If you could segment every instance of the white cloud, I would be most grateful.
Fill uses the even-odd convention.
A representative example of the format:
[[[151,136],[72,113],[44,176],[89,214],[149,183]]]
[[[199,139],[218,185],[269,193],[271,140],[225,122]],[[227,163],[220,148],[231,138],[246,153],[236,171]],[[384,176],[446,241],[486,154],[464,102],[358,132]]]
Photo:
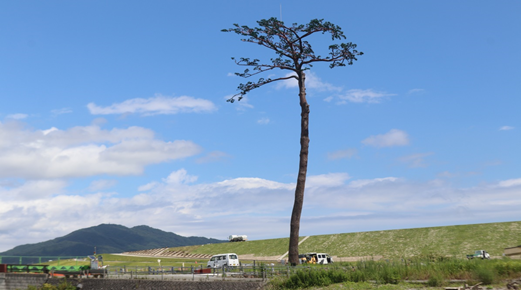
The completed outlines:
[[[266,124],[270,123],[270,119],[265,117],[262,118],[258,120],[257,121],[258,124]]]
[[[125,140],[109,148],[107,148],[100,154],[100,158],[104,161],[114,162],[119,164],[124,163],[128,160],[132,160],[136,165],[140,167],[144,164],[151,164],[163,162],[169,160],[180,159],[198,154],[201,150],[197,145],[190,141],[178,140],[171,142],[165,142],[161,140]]]
[[[58,115],[71,113],[73,112],[72,109],[68,108],[62,108],[60,109],[56,109],[51,111],[52,114],[54,115]]]
[[[105,107],[98,106],[93,103],[89,103],[87,106],[91,114],[98,115],[137,113],[144,115],[171,114],[195,112],[195,113],[204,112],[211,112],[217,110],[216,106],[209,100],[195,98],[187,96],[175,97],[168,97],[160,95],[156,95],[155,97],[146,99],[140,98],[131,99]]]
[[[180,169],[180,170],[173,172],[165,179],[163,181],[168,184],[180,184],[191,183],[195,182],[198,178],[199,177],[195,176],[188,175],[186,170],[184,169]]]
[[[385,177],[385,178],[365,179],[356,180],[349,183],[349,187],[356,188],[360,188],[370,186],[372,186],[384,183],[390,183],[399,181],[399,179],[394,177]]]
[[[138,187],[138,191],[148,191],[154,188],[159,185],[159,183],[154,181]]]
[[[198,154],[201,150],[200,146],[190,141],[178,140],[169,142],[155,139],[153,131],[139,127],[131,127],[124,129],[103,130],[97,126],[80,126],[71,128],[67,130],[60,130],[54,127],[47,130],[35,130],[25,129],[20,123],[11,123],[7,124],[0,124],[0,178],[7,177],[36,179],[41,178],[62,178],[101,175],[99,174],[133,175],[142,173],[146,165],[154,164],[184,158]]]
[[[423,89],[417,88],[415,88],[410,90],[409,89],[408,94],[420,94],[426,91]]]
[[[313,89],[319,91],[335,92],[338,95],[331,96],[324,98],[324,101],[329,102],[336,100],[336,104],[345,104],[349,102],[358,103],[379,103],[386,97],[394,96],[397,95],[380,91],[376,91],[372,89],[352,89],[342,93],[343,88],[322,81],[315,73],[308,71],[306,74],[306,89]],[[286,88],[285,89],[298,87],[298,81],[293,78],[286,80],[277,82],[276,89]],[[418,93],[424,90],[420,89],[414,89],[409,92],[412,93]],[[287,73],[285,77],[296,75],[293,73]]]
[[[338,87],[326,82],[324,82],[314,73],[310,71],[306,71],[306,79],[305,83],[306,85],[306,89],[313,89],[319,91],[328,91],[339,92],[343,89],[340,87]],[[293,78],[286,80],[277,82],[277,89],[284,88],[294,88],[298,87],[298,81]],[[284,76],[287,77],[292,75],[296,75],[293,73],[289,73]]]
[[[289,216],[293,205],[295,184],[278,182],[259,178],[237,178],[211,183],[196,183],[196,178],[183,169],[173,172],[162,180],[153,181],[139,188],[148,192],[125,193],[125,195],[98,193],[81,196],[66,192],[67,182],[56,180],[35,180],[22,184],[0,185],[2,200],[0,204],[0,219],[5,222],[0,224],[0,252],[21,244],[39,242],[67,234],[74,230],[104,223],[112,223],[132,226],[144,224],[164,230],[187,236],[194,235],[225,239],[227,234],[223,234],[229,227],[247,235],[252,239],[288,237]],[[466,188],[457,188],[445,183],[435,181],[413,182],[395,177],[351,180],[347,172],[308,176],[300,234],[307,235],[417,227],[500,221],[521,220],[520,206],[521,178],[508,180]]]
[[[521,185],[521,178],[517,178],[519,179],[511,179],[503,181],[500,181],[498,184],[498,186],[503,187],[512,187]]]
[[[362,143],[366,145],[377,147],[385,147],[400,146],[404,146],[409,144],[409,139],[408,134],[404,131],[396,129],[391,129],[390,131],[384,134],[377,135],[371,136],[363,140]]]
[[[101,126],[107,123],[107,119],[100,117],[96,118],[91,122],[92,125],[97,126]]]
[[[119,182],[116,180],[112,180],[100,179],[102,180],[98,180],[92,181],[88,189],[90,191],[99,191],[107,189],[112,187],[116,185]]]
[[[7,200],[14,200],[25,201],[33,199],[38,199],[47,198],[50,196],[58,194],[63,192],[63,188],[68,184],[62,180],[35,180],[33,181],[28,181],[21,185],[9,188],[5,187],[4,188],[0,187],[0,195]]]
[[[350,159],[351,158],[357,154],[357,150],[353,148],[347,148],[349,149],[335,151],[333,152],[328,152],[327,154],[327,158],[330,160],[334,160],[346,158]]]
[[[293,203],[295,184],[278,182],[259,178],[237,178],[211,183],[196,183],[196,177],[181,169],[173,172],[165,178],[140,187],[146,191],[123,197],[113,193],[109,194],[98,193],[81,196],[66,192],[66,182],[56,180],[48,181],[37,180],[1,188],[0,219],[5,222],[0,224],[1,251],[29,242],[39,242],[63,235],[77,229],[104,223],[112,223],[132,226],[144,224],[186,236],[194,235],[226,239],[224,232],[231,227],[253,239],[288,237],[289,216]],[[457,188],[445,183],[436,181],[412,182],[394,177],[351,180],[346,172],[308,176],[301,227],[301,235],[308,235],[401,228],[447,225],[493,221],[520,220],[521,178],[508,180],[466,188]]]
[[[210,152],[206,155],[196,160],[197,163],[204,163],[217,162],[230,157],[227,153],[219,151],[214,151]]]
[[[335,86],[329,83],[323,82],[316,74],[312,72],[308,72],[306,75],[306,88],[313,89],[320,91],[328,91],[339,92],[343,89],[340,87]]]
[[[328,174],[316,175],[308,177],[306,182],[306,186],[311,187],[334,187],[343,185],[347,180],[351,178],[347,173],[330,173]]]
[[[515,127],[509,126],[503,126],[498,129],[500,130],[511,130],[515,129]]]
[[[56,127],[52,127],[49,129],[40,131],[45,135],[49,135],[48,134],[55,131],[59,131]]]
[[[412,168],[427,167],[427,165],[425,162],[425,157],[435,154],[431,152],[427,153],[418,153],[405,156],[399,158],[399,161],[408,164],[408,166]]]
[[[445,172],[441,172],[437,174],[438,177],[443,178],[452,178],[457,177],[461,174],[457,173],[452,173],[448,171],[443,171]]]
[[[294,189],[294,184],[286,184],[259,178],[237,178],[235,179],[227,180],[217,183],[217,187],[223,187],[232,188],[235,190],[257,189],[261,188],[274,189]]]
[[[10,119],[19,120],[25,119],[29,116],[26,114],[18,113],[16,114],[11,114],[6,116],[6,118]]]
[[[351,89],[341,95],[335,97],[339,99],[336,104],[346,104],[347,102],[360,103],[380,103],[383,98],[391,96],[395,96],[397,94],[392,94],[384,92],[375,91],[371,89],[365,89],[367,90],[359,89]],[[324,100],[327,101],[332,101],[331,97]]]

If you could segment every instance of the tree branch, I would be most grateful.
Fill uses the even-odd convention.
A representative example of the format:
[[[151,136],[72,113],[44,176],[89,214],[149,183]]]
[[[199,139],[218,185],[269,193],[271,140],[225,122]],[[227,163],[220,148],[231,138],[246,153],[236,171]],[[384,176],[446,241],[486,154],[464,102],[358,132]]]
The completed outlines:
[[[241,92],[232,96],[231,98],[227,99],[227,102],[231,102],[231,103],[235,102],[235,97],[240,96],[236,99],[239,101],[250,91],[254,89],[258,88],[264,85],[277,81],[286,80],[294,78],[294,79],[298,80],[297,76],[293,75],[290,76],[277,78],[275,79],[265,79],[261,78],[258,82],[254,83],[255,82],[247,82],[246,84],[242,84],[242,82],[238,87],[238,88]]]

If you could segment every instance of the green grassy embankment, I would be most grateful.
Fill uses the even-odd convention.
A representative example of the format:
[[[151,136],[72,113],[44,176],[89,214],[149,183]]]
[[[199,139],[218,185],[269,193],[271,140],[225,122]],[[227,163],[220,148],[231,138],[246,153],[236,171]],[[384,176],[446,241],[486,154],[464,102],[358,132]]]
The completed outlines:
[[[463,257],[467,254],[471,254],[476,250],[485,249],[493,256],[501,256],[505,248],[521,245],[521,222],[504,222],[502,223],[494,223],[437,227],[366,232],[311,236],[299,246],[300,252],[326,252],[333,256],[344,257],[379,256],[390,257],[406,257],[430,254]],[[283,255],[287,250],[289,238],[276,239],[262,240],[185,247],[171,248],[172,251],[183,250],[190,253],[199,254],[214,254],[232,252],[242,255],[253,254],[258,257]]]
[[[325,252],[341,257],[381,255],[387,257],[406,257],[429,254],[442,255],[464,256],[480,249],[486,250],[493,256],[501,256],[506,248],[521,245],[521,222],[508,222],[504,223],[465,225],[409,229],[353,233],[333,235],[312,236],[301,245],[300,250],[304,252],[320,249]]]
[[[210,244],[199,246],[193,246],[173,248],[169,249],[172,251],[176,251],[183,250],[189,253],[198,254],[210,254],[212,255],[222,253],[234,253],[241,255],[253,254],[256,256],[281,256],[288,250],[289,238],[283,238],[279,239],[260,240],[243,242],[233,242],[218,244]],[[304,237],[300,237],[301,241]]]

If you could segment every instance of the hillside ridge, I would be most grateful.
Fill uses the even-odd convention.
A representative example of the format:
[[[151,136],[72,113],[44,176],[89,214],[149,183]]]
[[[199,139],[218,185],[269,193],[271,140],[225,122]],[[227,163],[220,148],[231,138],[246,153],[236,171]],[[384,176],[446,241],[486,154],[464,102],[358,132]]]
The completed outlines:
[[[61,237],[39,243],[20,245],[10,250],[0,253],[3,256],[84,256],[93,254],[95,247],[98,253],[120,253],[130,251],[135,251],[155,248],[196,245],[211,243],[219,243],[224,242],[223,240],[201,237],[184,237],[171,232],[167,232],[144,225],[128,228],[124,226],[115,224],[100,224],[100,225],[77,230]]]

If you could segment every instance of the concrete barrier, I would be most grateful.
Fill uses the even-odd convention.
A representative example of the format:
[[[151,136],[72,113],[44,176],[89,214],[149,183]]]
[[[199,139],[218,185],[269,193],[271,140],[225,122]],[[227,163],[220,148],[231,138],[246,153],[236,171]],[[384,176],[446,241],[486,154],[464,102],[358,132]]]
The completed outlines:
[[[171,280],[167,281],[163,280],[147,279],[87,279],[71,278],[66,280],[75,287],[81,285],[81,290],[118,290],[125,289],[148,290],[159,290],[163,289],[174,290],[198,290],[202,289],[215,290],[219,290],[223,289],[230,290],[264,289],[265,283],[260,281],[236,280],[212,281],[189,281]],[[64,278],[51,278],[46,274],[0,273],[0,290],[21,290],[26,289],[30,286],[41,287],[45,283],[57,286],[65,280]]]
[[[251,290],[263,289],[265,283],[255,281],[168,281],[158,280],[136,279],[131,280],[111,279],[68,279],[67,281],[73,285],[77,286],[81,283],[81,290],[116,290],[126,289],[149,290],[182,290],[199,290],[203,289],[212,290]],[[63,279],[50,279],[46,282],[52,285],[58,285]]]
[[[30,286],[34,286],[38,287],[42,286],[47,279],[48,276],[45,274],[33,274],[11,273],[0,273],[0,290],[9,290],[26,289]]]

